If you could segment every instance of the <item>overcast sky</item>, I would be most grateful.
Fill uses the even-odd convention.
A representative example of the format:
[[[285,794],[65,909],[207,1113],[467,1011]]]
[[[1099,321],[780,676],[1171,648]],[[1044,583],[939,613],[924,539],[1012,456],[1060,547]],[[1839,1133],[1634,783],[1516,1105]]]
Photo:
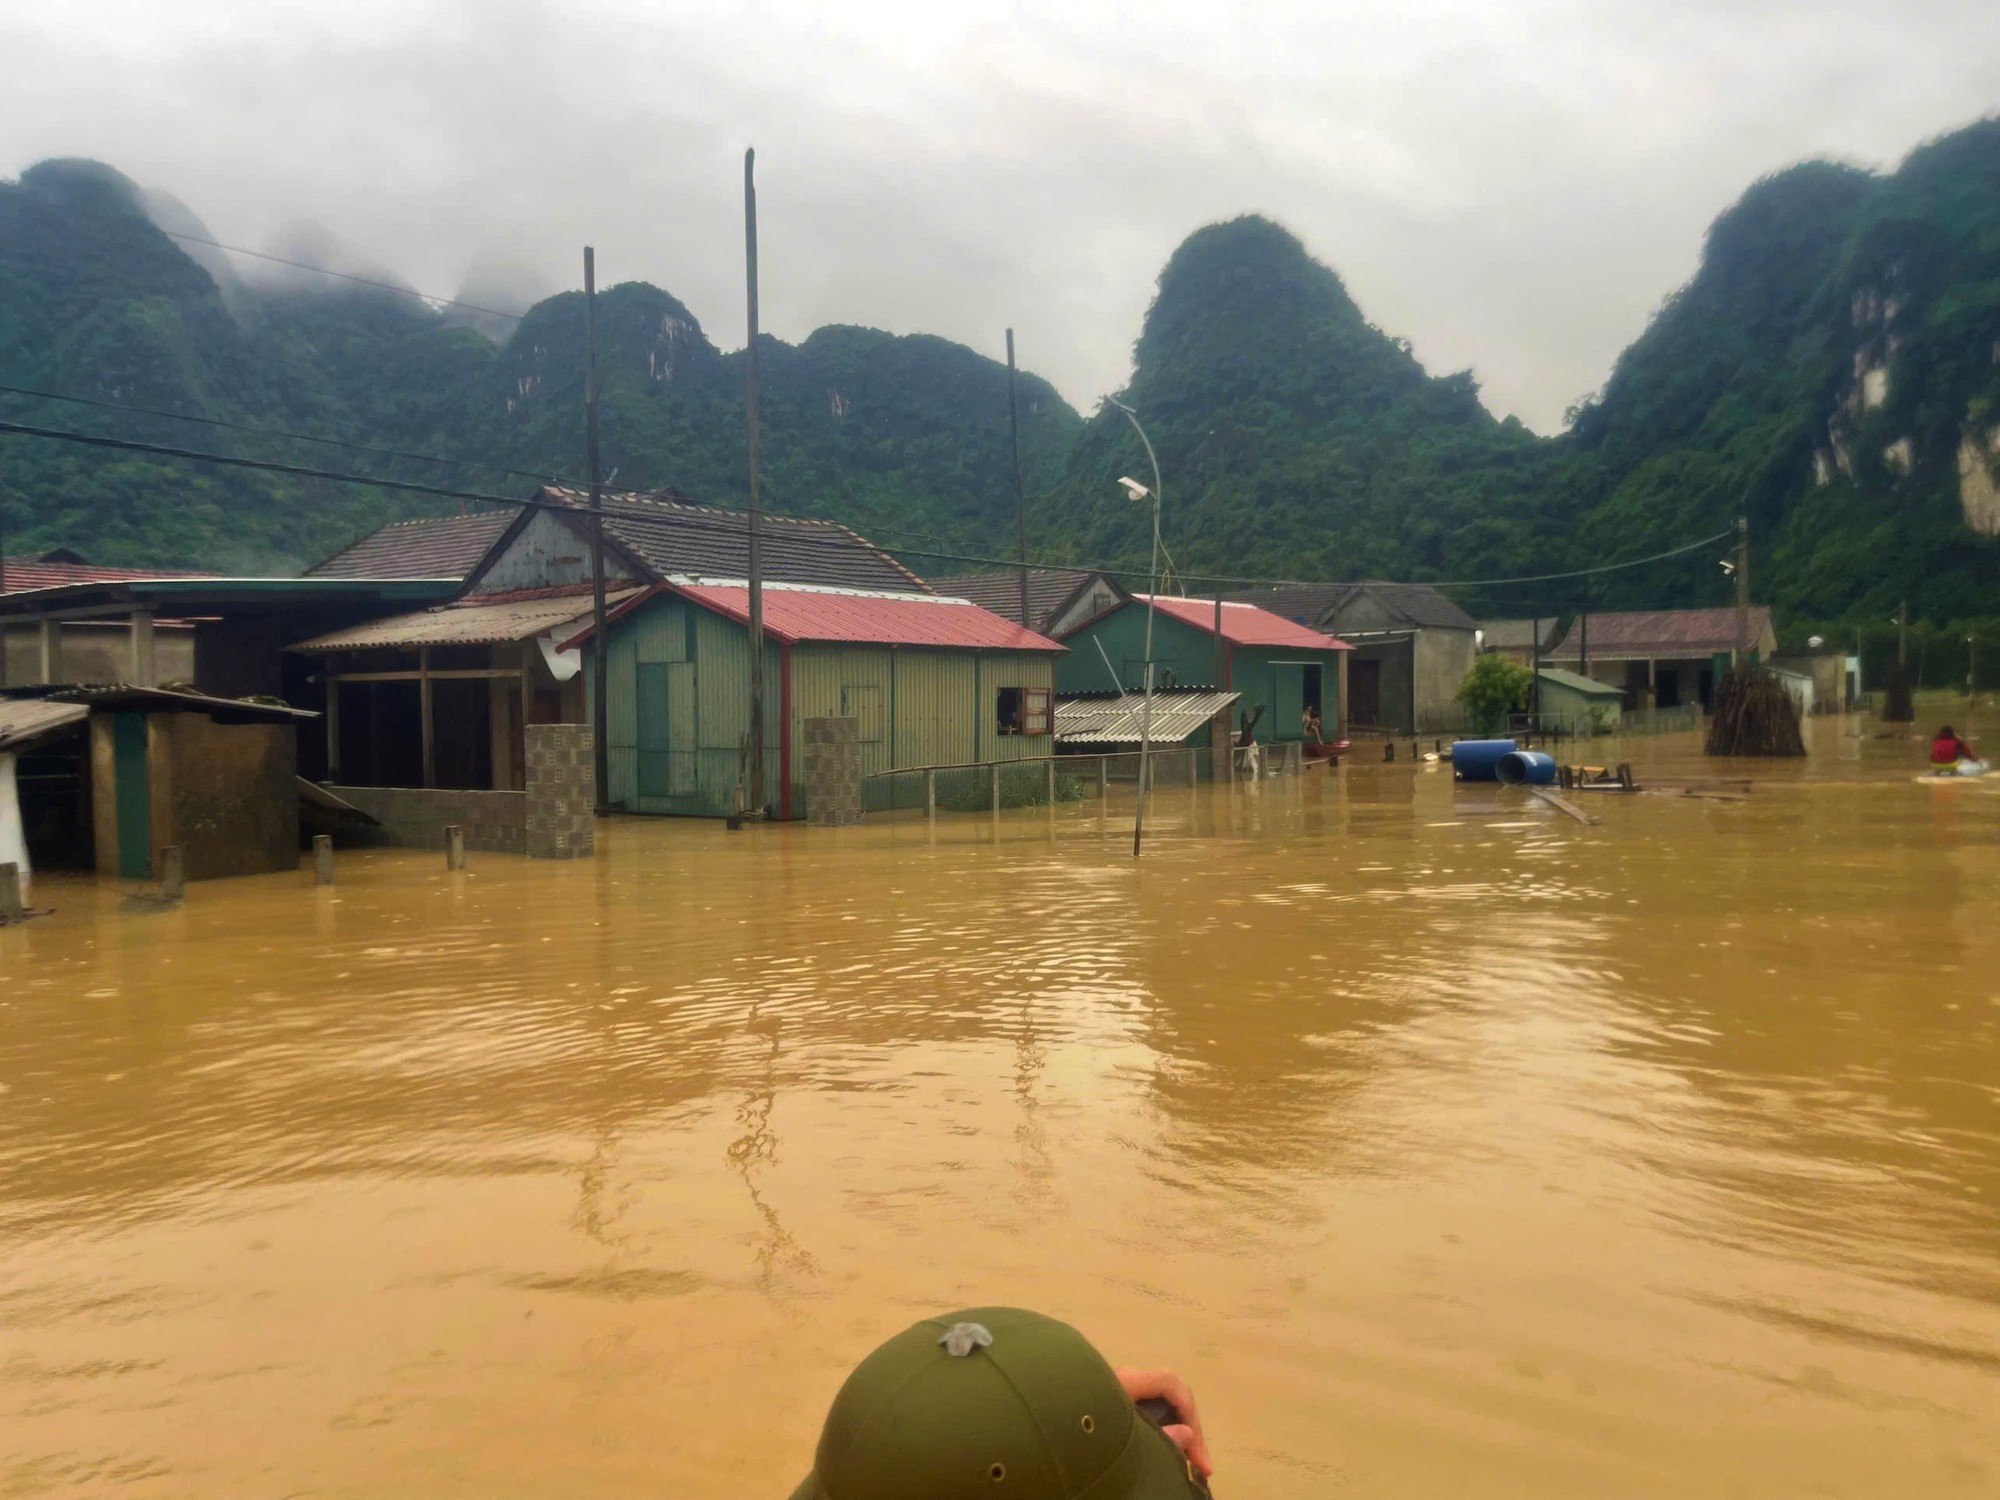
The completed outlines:
[[[1213,4],[892,0],[734,5],[705,0],[103,0],[64,6],[0,0],[0,173],[55,155],[91,155],[183,200],[225,241],[266,247],[304,220],[427,291],[457,292],[475,270],[520,277],[536,292],[579,284],[580,245],[595,242],[601,280],[648,279],[678,294],[724,348],[742,344],[740,152],[758,147],[765,328],[792,341],[827,321],[946,335],[1001,358],[1003,327],[1017,327],[1023,361],[1085,410],[1125,381],[1134,337],[1163,259],[1197,225],[1250,210],[1277,217],[1343,275],[1366,313],[1441,373],[1472,366],[1494,411],[1551,431],[1572,399],[1595,388],[1661,298],[1693,271],[1704,226],[1760,174],[1811,155],[1889,167],[1918,141],[2000,107],[2000,4],[1977,0],[1381,0]]]

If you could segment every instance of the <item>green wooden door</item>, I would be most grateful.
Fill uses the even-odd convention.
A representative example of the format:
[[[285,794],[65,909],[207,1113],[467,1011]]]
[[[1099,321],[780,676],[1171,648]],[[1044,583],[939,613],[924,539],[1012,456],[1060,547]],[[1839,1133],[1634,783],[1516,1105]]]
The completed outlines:
[[[636,668],[636,721],[637,791],[640,798],[663,799],[671,795],[671,775],[669,750],[670,668],[668,663],[639,663]]]
[[[119,875],[125,879],[147,880],[153,877],[150,837],[150,786],[147,751],[147,728],[145,715],[135,712],[115,713],[112,726]]]
[[[669,794],[676,797],[693,796],[698,790],[695,667],[693,661],[679,661],[667,665],[668,778]]]

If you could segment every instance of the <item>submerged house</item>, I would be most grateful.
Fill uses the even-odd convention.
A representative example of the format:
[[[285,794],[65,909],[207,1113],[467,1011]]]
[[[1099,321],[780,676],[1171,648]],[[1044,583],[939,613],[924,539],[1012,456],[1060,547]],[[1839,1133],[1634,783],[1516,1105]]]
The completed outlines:
[[[1715,686],[1727,671],[1732,653],[1740,646],[1747,647],[1755,659],[1768,661],[1777,647],[1769,606],[1752,606],[1747,613],[1748,640],[1738,642],[1737,610],[1730,608],[1580,614],[1555,649],[1554,661],[1621,689],[1626,711],[1698,705],[1706,712],[1712,707]]]
[[[31,624],[10,625],[0,620],[0,685],[126,682],[149,684],[194,679],[194,630],[186,624],[166,620],[136,638],[125,622],[68,614]],[[158,578],[198,578],[206,575],[186,571],[103,566],[91,563],[71,549],[59,548],[28,555],[0,556],[0,594],[16,595],[82,584],[128,582]]]
[[[450,603],[298,641],[292,651],[316,659],[329,710],[326,757],[340,794],[389,823],[401,813],[365,788],[399,788],[419,834],[436,824],[438,801],[481,814],[515,806],[478,795],[521,794],[528,759],[524,737],[550,725],[586,732],[592,716],[591,512],[577,491],[550,488],[492,532]],[[767,513],[760,529],[765,664],[767,797],[772,817],[804,817],[803,720],[840,715],[858,720],[864,771],[1050,754],[1055,643],[966,601],[942,598],[898,562],[845,527],[828,521]],[[609,495],[602,523],[607,583],[605,805],[628,812],[724,816],[736,810],[749,716],[748,515],[689,503],[677,495]],[[422,544],[426,574],[457,563],[480,538],[463,527],[412,522],[378,546],[368,538],[322,567],[382,568]]]
[[[1258,744],[1300,741],[1305,709],[1317,712],[1329,737],[1339,737],[1347,702],[1347,643],[1246,602],[1134,594],[1129,600],[1071,629],[1060,638],[1070,651],[1057,668],[1057,685],[1064,696],[1142,691],[1145,680],[1145,637],[1149,599],[1154,605],[1155,690],[1201,685],[1239,695],[1238,711],[1257,715],[1252,737]]]
[[[1290,620],[1341,639],[1353,649],[1347,660],[1346,724],[1351,729],[1399,734],[1455,731],[1464,720],[1456,695],[1478,652],[1477,623],[1461,608],[1430,585],[1372,581],[1272,587],[1230,596],[1259,605]]]

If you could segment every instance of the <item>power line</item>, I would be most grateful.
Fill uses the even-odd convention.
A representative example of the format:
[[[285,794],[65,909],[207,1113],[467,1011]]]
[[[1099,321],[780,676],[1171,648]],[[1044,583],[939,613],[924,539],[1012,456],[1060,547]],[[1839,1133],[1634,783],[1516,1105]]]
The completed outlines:
[[[326,267],[226,244],[198,236],[162,229],[161,233],[175,240],[204,246],[330,277],[354,284],[417,298],[429,304],[454,307],[518,323],[526,315],[510,313],[457,300],[425,293],[409,287],[332,270]]]
[[[202,415],[167,411],[95,398],[0,384],[0,393],[199,424],[254,435],[325,445],[360,452],[433,464],[470,468],[550,484],[574,483],[561,477],[468,460],[398,450],[280,429],[263,428]]]
[[[32,437],[342,483],[520,508],[569,512],[580,509],[569,502],[515,497],[202,451],[0,420],[0,434]],[[1728,531],[1647,557],[1568,572],[1509,579],[1467,580],[1428,586],[1464,588],[1492,584],[1552,581],[1629,569],[1696,551],[1734,533]],[[1017,559],[892,544],[887,550],[914,557],[1003,568],[1020,566]],[[1183,575],[1183,583],[1229,584],[1244,588],[1320,586],[1337,580],[1261,579],[1252,576]],[[1087,563],[1031,560],[1028,566],[1094,572],[1122,578],[1148,577],[1144,569]],[[605,498],[603,514],[642,520],[660,520],[657,508]],[[741,528],[720,520],[677,514],[677,524],[739,535]],[[796,545],[842,545],[833,538],[798,535],[786,539]]]

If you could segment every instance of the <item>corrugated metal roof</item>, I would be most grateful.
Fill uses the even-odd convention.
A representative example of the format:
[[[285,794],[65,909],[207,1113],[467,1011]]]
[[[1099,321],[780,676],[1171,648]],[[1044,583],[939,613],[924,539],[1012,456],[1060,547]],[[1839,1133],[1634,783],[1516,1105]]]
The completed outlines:
[[[87,705],[30,699],[0,699],[0,750],[12,751],[57,733],[87,718],[89,711]]]
[[[1589,696],[1623,697],[1623,690],[1617,686],[1599,681],[1569,670],[1544,666],[1540,669],[1539,676],[1546,681]]]
[[[966,599],[1007,619],[1019,618],[1020,585],[1019,570],[942,576],[928,580],[932,589],[942,595]],[[1045,629],[1054,613],[1081,591],[1088,582],[1099,575],[1090,570],[1046,568],[1028,569],[1029,624],[1038,629]]]
[[[1593,658],[1690,657],[1711,655],[1736,649],[1736,610],[1732,607],[1705,609],[1589,614],[1580,622],[1587,633],[1588,655]],[[1749,641],[1741,644],[1755,645],[1771,624],[1768,606],[1751,606],[1748,611]],[[1574,621],[1554,654],[1575,657],[1578,647],[1579,623]]]
[[[559,594],[492,603],[479,600],[397,615],[334,631],[293,645],[287,649],[304,653],[453,644],[468,645],[516,642],[566,627],[592,612],[590,592],[565,591]],[[607,594],[607,606],[622,603],[641,591],[630,588]]]
[[[837,641],[969,649],[1001,649],[1060,652],[1063,646],[974,604],[923,594],[841,590],[806,586],[769,585],[762,592],[763,623],[768,634],[790,641]],[[675,590],[727,616],[748,622],[748,586],[729,584],[674,585]]]
[[[519,511],[507,510],[448,517],[391,522],[366,535],[306,571],[307,577],[396,578],[465,578],[518,516]]]
[[[748,577],[748,513],[692,504],[658,495],[620,493],[605,498],[619,509],[604,516],[605,536],[661,578],[687,577],[740,579]],[[884,552],[844,526],[830,521],[766,512],[760,523],[760,560],[764,581],[812,584],[832,587],[927,593],[930,586]],[[549,486],[539,496],[576,510],[588,506],[587,494]]]
[[[1221,607],[1223,639],[1233,645],[1256,647],[1283,647],[1311,650],[1348,650],[1347,643],[1282,617],[1256,605],[1238,601],[1225,601]],[[1216,606],[1214,600],[1168,596],[1151,596],[1159,611],[1211,634],[1215,631]],[[1132,598],[1142,606],[1150,596],[1136,592]]]
[[[34,702],[110,709],[127,708],[149,711],[197,711],[215,716],[261,722],[310,719],[321,717],[316,711],[300,709],[275,701],[255,698],[226,698],[178,688],[157,688],[119,683],[95,684],[27,685],[0,690],[0,703]]]
[[[5,563],[4,593],[10,594],[82,584],[112,582],[125,582],[166,578],[207,578],[215,575],[183,570],[111,567],[64,561],[40,561],[9,558]]]
[[[1055,736],[1064,744],[1119,744],[1140,742],[1145,703],[1141,694],[1111,696],[1090,695],[1060,699],[1055,708]],[[1241,694],[1203,689],[1154,690],[1150,738],[1159,742],[1178,742],[1195,733],[1232,707]]]

